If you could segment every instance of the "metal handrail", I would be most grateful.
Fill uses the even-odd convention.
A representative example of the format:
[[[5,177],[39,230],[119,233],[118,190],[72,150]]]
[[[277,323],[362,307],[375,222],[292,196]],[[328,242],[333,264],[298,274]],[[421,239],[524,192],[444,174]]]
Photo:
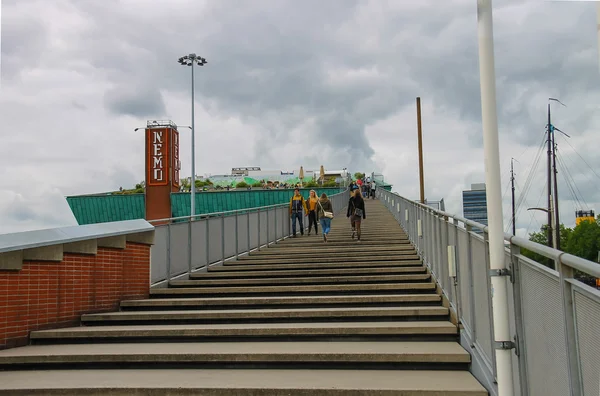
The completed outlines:
[[[151,220],[150,222],[163,224],[156,224],[156,231],[166,229],[166,249],[163,253],[163,248],[154,245],[151,254],[156,253],[160,258],[155,262],[159,269],[165,264],[166,273],[164,278],[154,280],[151,273],[151,287],[163,284],[167,284],[175,277],[185,276],[197,271],[204,270],[215,265],[222,264],[228,260],[247,254],[255,250],[260,250],[264,247],[269,248],[272,244],[276,244],[281,240],[288,238],[291,230],[289,216],[278,219],[281,215],[280,210],[289,207],[288,203],[279,204],[194,215]],[[187,229],[188,244],[186,248],[188,265],[186,270],[182,271],[178,270],[172,273],[171,262],[171,228],[183,224]],[[206,236],[204,253],[206,257],[206,263],[194,268],[192,261],[192,226],[202,221],[206,222],[205,236]],[[209,219],[221,219],[221,244],[217,248],[220,252],[218,260],[211,259],[211,249],[209,239]],[[235,240],[235,253],[231,255],[226,253],[225,248],[226,233],[224,220],[229,217],[235,219],[235,231],[233,232]],[[240,216],[245,217],[247,224],[247,250],[240,251],[238,229],[238,221]],[[256,246],[250,247],[250,214],[259,214],[255,224],[258,228]],[[261,213],[266,213],[266,242],[261,236]],[[343,197],[348,191],[347,189],[328,196],[332,201]],[[274,216],[275,229],[270,228],[270,215]],[[345,206],[345,202],[337,202],[338,210],[342,210]]]
[[[511,244],[531,251],[555,261],[560,259],[560,262],[580,271],[585,272],[600,279],[600,264],[564,252],[529,240],[524,238],[505,233],[503,239]],[[388,192],[406,202],[416,206],[424,210],[431,212],[440,217],[445,217],[456,220],[472,227],[480,229],[486,234],[488,231],[488,226],[463,217],[439,210],[423,204],[422,203],[409,200],[393,192]]]
[[[510,260],[510,265],[503,271],[490,268],[488,230],[486,225],[407,199],[394,192],[378,190],[377,195],[405,230],[417,249],[424,263],[431,271],[444,296],[454,311],[461,326],[461,344],[473,355],[478,367],[473,372],[491,394],[496,395],[500,393],[496,380],[499,368],[496,363],[499,349],[505,354],[506,350],[515,349],[510,358],[518,360],[518,377],[513,378],[511,385],[516,389],[521,389],[521,394],[530,394],[540,383],[539,373],[530,372],[528,361],[539,359],[550,359],[552,355],[536,349],[536,343],[531,338],[531,325],[527,326],[525,322],[536,309],[544,309],[539,297],[526,296],[535,278],[525,269],[552,280],[553,302],[557,297],[560,302],[560,315],[554,319],[553,325],[563,329],[564,342],[557,346],[566,352],[566,362],[555,363],[554,370],[566,370],[568,383],[561,383],[563,390],[569,389],[571,396],[582,395],[584,384],[597,380],[589,372],[585,374],[582,368],[581,343],[590,339],[589,326],[582,334],[579,326],[587,326],[578,319],[585,306],[579,307],[575,300],[578,294],[584,295],[596,304],[593,309],[600,309],[600,292],[576,279],[575,269],[600,279],[600,264],[561,251],[505,232],[505,260]],[[506,319],[511,327],[510,337],[499,338],[494,329],[496,317],[492,315],[492,298],[494,291],[491,284],[491,277],[510,276],[507,287],[512,293],[512,309]],[[550,269],[522,255],[521,249],[527,249],[555,262],[555,270]],[[485,250],[484,256],[473,257],[475,240],[481,241]],[[467,238],[460,249],[458,228],[466,232]],[[483,236],[472,232],[474,228],[482,230]],[[558,313],[554,304],[552,314]],[[481,299],[476,305],[475,298]],[[467,302],[463,306],[463,297]]]

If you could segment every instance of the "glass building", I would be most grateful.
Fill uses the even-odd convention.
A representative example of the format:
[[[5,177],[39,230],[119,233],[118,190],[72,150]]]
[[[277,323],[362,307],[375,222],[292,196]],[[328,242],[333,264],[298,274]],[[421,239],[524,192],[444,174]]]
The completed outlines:
[[[485,183],[471,184],[471,190],[463,191],[463,216],[468,219],[488,226],[486,191]],[[482,231],[474,228],[473,231],[478,233],[482,233]]]

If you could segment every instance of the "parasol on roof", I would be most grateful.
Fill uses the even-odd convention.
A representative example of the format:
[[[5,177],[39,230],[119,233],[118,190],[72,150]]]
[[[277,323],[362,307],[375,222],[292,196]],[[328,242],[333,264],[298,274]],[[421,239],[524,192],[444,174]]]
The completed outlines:
[[[302,185],[304,177],[304,170],[302,165],[300,168],[298,179],[299,177],[301,186],[302,188]]]

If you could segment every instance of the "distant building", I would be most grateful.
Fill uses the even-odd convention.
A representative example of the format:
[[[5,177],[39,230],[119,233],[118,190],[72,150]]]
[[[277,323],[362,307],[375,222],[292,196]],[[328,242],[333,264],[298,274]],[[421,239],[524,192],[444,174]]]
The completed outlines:
[[[487,210],[486,189],[485,183],[477,183],[471,185],[471,190],[467,190],[463,191],[463,216],[468,219],[488,226]],[[474,232],[481,233],[483,232],[478,229],[473,229]]]

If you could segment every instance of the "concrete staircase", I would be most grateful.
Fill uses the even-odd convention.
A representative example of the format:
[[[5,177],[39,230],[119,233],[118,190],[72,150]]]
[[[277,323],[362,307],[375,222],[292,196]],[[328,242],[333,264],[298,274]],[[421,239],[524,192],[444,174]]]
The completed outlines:
[[[470,356],[458,343],[458,333],[430,275],[392,215],[378,201],[368,201],[362,241],[358,243],[350,238],[350,226],[344,215],[335,218],[328,244],[324,244],[320,234],[289,239],[186,280],[172,281],[169,288],[151,290],[151,299],[122,302],[120,312],[83,315],[81,327],[32,332],[30,346],[0,352],[0,395],[235,395],[379,395],[425,396],[430,395],[488,395],[486,391],[469,372]]]

